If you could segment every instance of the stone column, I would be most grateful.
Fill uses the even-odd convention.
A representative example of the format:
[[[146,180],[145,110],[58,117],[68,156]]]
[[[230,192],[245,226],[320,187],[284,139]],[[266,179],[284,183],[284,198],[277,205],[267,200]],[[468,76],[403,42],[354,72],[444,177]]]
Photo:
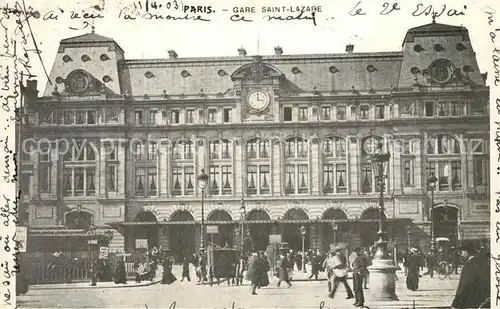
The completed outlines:
[[[170,183],[168,177],[170,170],[167,166],[168,162],[167,163],[168,153],[168,146],[166,141],[160,141],[158,149],[159,149],[158,154],[158,183],[157,185],[159,189],[159,196],[168,196],[168,192],[167,188],[169,187]]]
[[[50,153],[51,166],[50,175],[50,191],[49,195],[51,199],[57,198],[59,193],[58,187],[62,188],[60,193],[62,198],[62,194],[63,188],[61,184],[60,186],[60,181],[63,185],[64,182],[63,175],[64,166],[63,168],[63,163],[58,154],[57,149],[52,149]],[[36,174],[37,176],[36,182],[34,185],[34,194],[39,194],[38,179],[38,170]],[[39,158],[36,157],[37,154],[35,154],[35,162],[39,162]],[[57,177],[60,175],[62,177]]]
[[[272,153],[272,157],[273,167],[272,171],[273,185],[273,192],[275,196],[280,196],[284,194],[284,187],[282,184],[282,179],[284,176],[284,166],[283,162],[284,158],[281,149],[281,140],[275,140],[271,142],[273,150]]]
[[[360,190],[359,189],[359,173],[358,169],[359,163],[359,158],[361,154],[359,145],[360,143],[360,139],[358,136],[354,137],[355,136],[350,136],[347,140],[347,162],[348,190],[349,194],[359,194]]]
[[[309,174],[310,194],[314,195],[318,195],[320,191],[319,182],[320,177],[319,162],[319,156],[321,155],[321,151],[319,151],[319,141],[318,137],[313,137],[310,142],[309,157]]]
[[[106,197],[107,189],[106,183],[107,185],[106,178],[106,151],[105,146],[103,142],[99,142],[99,148],[98,146],[99,151],[98,156],[99,159],[98,164],[98,170],[96,174],[97,184],[98,196],[102,197]]]

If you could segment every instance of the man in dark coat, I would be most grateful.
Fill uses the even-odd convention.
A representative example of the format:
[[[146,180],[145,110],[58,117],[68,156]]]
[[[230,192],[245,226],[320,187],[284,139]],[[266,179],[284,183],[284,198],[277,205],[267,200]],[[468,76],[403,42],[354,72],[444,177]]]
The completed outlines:
[[[420,267],[422,266],[422,262],[417,248],[412,248],[408,256],[406,261],[407,275],[406,283],[407,285],[407,289],[414,291],[418,289],[420,272]]]
[[[116,284],[120,284],[121,283],[126,284],[126,277],[125,262],[123,261],[119,261],[117,264],[115,271],[114,279],[114,283]]]
[[[261,278],[259,281],[258,288],[263,287],[265,287],[269,285],[269,281],[268,272],[270,269],[270,265],[266,255],[265,252],[261,251],[260,253],[259,251],[260,262],[262,267]]]
[[[289,278],[288,269],[290,268],[291,264],[291,263],[284,253],[282,253],[279,261],[278,262],[278,266],[279,280],[277,286],[279,287],[282,281],[287,282],[289,288],[292,285]]]
[[[187,278],[188,281],[192,281],[190,279],[190,260],[188,256],[186,255],[184,258],[182,266],[182,277],[181,282],[183,282],[184,278]]]
[[[428,254],[426,258],[426,262],[428,271],[427,272],[430,276],[430,278],[433,278],[434,274],[435,266],[436,268],[436,263],[437,259],[435,254],[431,249]]]
[[[294,261],[296,265],[296,269],[299,271],[302,271],[302,254],[303,254],[300,250],[295,256],[295,257]]]
[[[169,258],[165,258],[163,262],[163,269],[162,284],[170,284],[176,281],[177,280],[175,276],[172,273],[172,263]]]
[[[366,261],[362,253],[360,248],[355,248],[356,257],[352,263],[353,277],[353,286],[355,297],[355,301],[354,306],[359,307],[365,306],[364,305],[363,280],[366,269]]]
[[[261,259],[258,255],[255,251],[249,259],[248,266],[248,270],[246,274],[246,280],[251,281],[251,289],[252,295],[257,295],[256,290],[257,287],[262,277],[263,266],[261,260]]]
[[[311,267],[311,274],[308,279],[312,279],[312,277],[315,277],[315,280],[318,280],[319,268],[319,257],[315,254],[317,253],[313,253],[311,256],[311,261],[310,259]]]
[[[490,260],[487,254],[479,254],[475,249],[473,245],[467,243],[459,248],[461,256],[465,262],[462,269],[459,282],[454,299],[452,303],[452,308],[477,308],[487,300],[490,295]],[[483,308],[489,308],[489,306],[487,307],[483,306]]]

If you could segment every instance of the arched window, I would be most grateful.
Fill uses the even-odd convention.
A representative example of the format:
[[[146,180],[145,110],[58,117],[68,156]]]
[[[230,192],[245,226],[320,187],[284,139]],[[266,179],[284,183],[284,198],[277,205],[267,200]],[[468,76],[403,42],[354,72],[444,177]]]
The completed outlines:
[[[172,176],[171,185],[172,195],[176,196],[189,195],[194,195],[194,187],[196,183],[194,169],[194,142],[187,140],[174,142],[172,145]]]
[[[246,143],[247,155],[247,168],[246,172],[247,176],[247,194],[251,195],[260,194],[269,194],[270,192],[271,181],[270,166],[270,154],[271,148],[269,140],[256,138],[250,140]]]
[[[427,180],[432,174],[438,179],[434,190],[441,191],[458,191],[462,189],[462,170],[461,149],[458,140],[449,135],[442,134],[430,138],[426,144],[427,164],[426,172],[427,174]]]
[[[338,137],[328,137],[322,141],[323,147],[323,192],[327,194],[332,193],[347,193],[347,166],[346,143],[346,139]]]
[[[93,147],[94,146],[87,142],[77,142],[69,147],[68,147],[67,151],[63,158],[64,165],[63,172],[63,196],[94,196],[96,188],[96,155]]]
[[[285,194],[289,195],[298,194],[305,194],[309,192],[310,183],[309,182],[309,167],[307,158],[308,156],[308,140],[301,138],[290,138],[284,141],[285,172],[285,177],[284,181],[285,187]]]

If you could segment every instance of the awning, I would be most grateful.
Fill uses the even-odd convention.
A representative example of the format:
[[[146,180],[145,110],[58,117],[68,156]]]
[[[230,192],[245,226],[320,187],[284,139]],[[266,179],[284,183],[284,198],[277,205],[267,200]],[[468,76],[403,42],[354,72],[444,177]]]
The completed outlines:
[[[29,236],[40,237],[89,237],[90,235],[83,229],[38,229],[36,230],[29,230]],[[103,236],[102,233],[108,231],[113,231],[109,229],[95,229],[95,234],[91,237],[99,237]]]

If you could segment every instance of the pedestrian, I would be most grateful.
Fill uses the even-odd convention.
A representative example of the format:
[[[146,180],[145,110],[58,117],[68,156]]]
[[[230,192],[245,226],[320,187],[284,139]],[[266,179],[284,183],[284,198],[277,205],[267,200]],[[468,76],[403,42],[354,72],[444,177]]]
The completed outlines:
[[[164,284],[170,284],[176,281],[177,280],[175,276],[172,273],[172,263],[168,257],[166,257],[163,262],[163,274],[161,283]]]
[[[407,270],[407,276],[406,281],[407,289],[414,291],[418,289],[420,272],[421,262],[420,256],[416,247],[411,248],[410,253],[407,258],[406,266]]]
[[[300,271],[302,271],[302,259],[303,259],[302,255],[302,251],[298,251],[296,255],[295,256],[294,262],[295,262],[297,270]]]
[[[464,262],[455,296],[451,306],[453,308],[477,308],[481,306],[481,308],[490,308],[489,304],[490,288],[490,260],[487,254],[483,253],[483,254],[478,253],[472,243],[466,243],[459,247],[460,255]]]
[[[367,284],[368,286],[369,280],[369,272],[368,267],[371,266],[373,258],[373,257],[368,249],[365,249],[364,255],[366,266],[364,276],[364,281],[363,279],[364,284],[363,285],[364,289],[368,289]]]
[[[347,279],[348,269],[347,260],[344,254],[344,248],[341,246],[337,246],[335,249],[336,254],[335,256],[336,260],[333,272],[334,277],[333,286],[331,291],[328,296],[333,299],[336,292],[337,286],[338,288],[339,283],[343,283],[347,293],[347,299],[355,298],[352,291],[348,284]]]
[[[426,257],[427,273],[429,274],[430,278],[433,278],[436,265],[436,256],[432,249],[430,250]]]
[[[315,280],[318,280],[319,269],[318,265],[319,261],[319,259],[316,254],[317,253],[312,253],[310,262],[311,266],[311,274],[309,277],[310,280],[313,277],[315,277]]]
[[[126,276],[125,263],[123,260],[118,262],[116,268],[115,267],[114,282],[116,284],[120,284],[120,283],[124,284],[128,283],[126,281]]]
[[[202,282],[201,283],[208,281],[207,274],[207,263],[205,257],[205,252],[202,250],[200,250],[198,257],[198,261],[197,272],[198,282]]]
[[[328,292],[331,292],[334,275],[333,276],[334,267],[336,264],[335,251],[331,250],[329,255],[327,259],[323,262],[323,265],[322,265],[325,270],[327,274],[328,282]]]
[[[248,266],[248,270],[246,274],[246,280],[250,281],[251,283],[251,291],[252,295],[257,295],[256,290],[262,277],[262,270],[263,268],[260,257],[259,257],[257,252],[254,252],[250,258],[249,259]]]
[[[270,269],[270,265],[266,254],[262,251],[259,254],[260,262],[262,267],[261,278],[259,282],[258,288],[263,287],[265,287],[269,285],[269,281],[268,272]]]
[[[290,267],[290,262],[286,256],[286,255],[282,253],[278,262],[278,266],[279,280],[277,286],[279,287],[282,281],[286,282],[288,285],[288,287],[291,287],[291,283],[289,277],[288,270]]]
[[[360,248],[355,248],[356,256],[352,264],[353,276],[353,285],[355,300],[354,306],[359,307],[363,307],[364,303],[363,280],[366,267],[366,261]]]
[[[184,278],[187,278],[188,282],[190,282],[190,261],[187,255],[186,255],[183,260],[182,269],[182,277],[181,282],[183,282]]]

